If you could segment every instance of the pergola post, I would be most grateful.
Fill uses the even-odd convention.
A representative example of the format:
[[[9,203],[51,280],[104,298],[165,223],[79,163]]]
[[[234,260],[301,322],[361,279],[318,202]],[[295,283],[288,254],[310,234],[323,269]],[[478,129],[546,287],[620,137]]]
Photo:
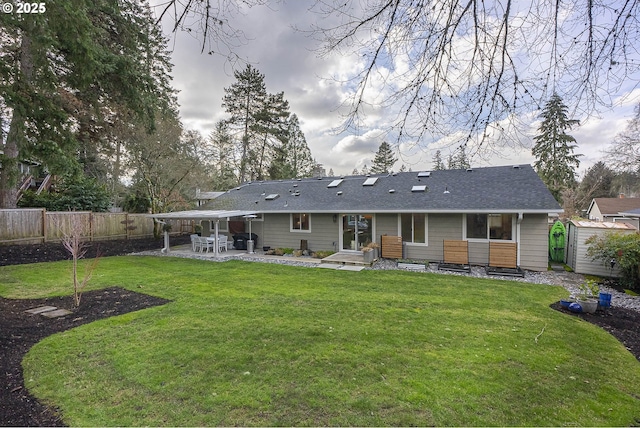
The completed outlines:
[[[219,243],[218,245],[219,237],[219,220],[218,218],[215,222],[214,231],[215,229],[214,249],[215,253],[214,253],[216,258],[218,257],[219,249]]]

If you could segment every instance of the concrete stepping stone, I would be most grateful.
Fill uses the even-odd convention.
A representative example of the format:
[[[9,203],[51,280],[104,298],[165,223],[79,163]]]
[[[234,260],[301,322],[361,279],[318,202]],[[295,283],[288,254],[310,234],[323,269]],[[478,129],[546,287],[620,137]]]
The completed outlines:
[[[59,309],[53,306],[41,306],[39,307],[30,309],[25,311],[25,312],[36,315],[39,314],[49,318],[55,318],[71,314],[71,311],[64,309]]]
[[[28,313],[33,314],[40,314],[51,311],[56,310],[57,308],[53,306],[39,306],[41,307],[33,308],[25,311]]]
[[[64,316],[72,313],[72,312],[66,309],[58,309],[54,310],[42,313],[43,316],[50,318],[55,318]]]
[[[343,265],[339,270],[350,271],[358,272],[364,269],[364,266],[347,265]]]

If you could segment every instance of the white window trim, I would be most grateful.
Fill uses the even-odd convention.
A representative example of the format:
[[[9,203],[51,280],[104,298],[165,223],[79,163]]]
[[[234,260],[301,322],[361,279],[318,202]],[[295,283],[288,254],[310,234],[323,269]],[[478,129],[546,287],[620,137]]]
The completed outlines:
[[[429,215],[426,213],[424,213],[425,219],[425,242],[423,243],[408,242],[403,240],[403,243],[408,246],[421,247],[427,247],[429,244],[429,236],[428,221]],[[399,213],[397,216],[398,236],[402,236],[402,214]],[[414,239],[413,232],[415,230],[414,225],[415,219],[414,215],[423,213],[410,213],[412,217],[412,239]]]
[[[311,214],[309,213],[295,213],[299,215],[306,214],[308,217],[309,228],[308,230],[294,229],[293,225],[294,225],[293,221],[293,217],[294,213],[290,213],[290,232],[293,233],[311,233],[312,226],[311,221]]]
[[[487,238],[467,238],[467,215],[463,214],[462,218],[463,226],[463,240],[471,242],[488,242],[492,241],[499,242],[517,242],[516,237],[516,229],[517,215],[512,213],[512,234],[511,232],[512,239],[508,240],[498,239],[490,239],[489,236],[489,222],[487,222],[487,229],[486,234]],[[488,216],[494,214],[501,214],[499,213],[482,213]]]

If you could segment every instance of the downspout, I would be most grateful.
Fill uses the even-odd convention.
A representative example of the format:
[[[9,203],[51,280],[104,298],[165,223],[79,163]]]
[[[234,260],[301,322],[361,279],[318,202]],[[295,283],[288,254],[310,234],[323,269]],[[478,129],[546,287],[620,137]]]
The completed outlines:
[[[516,232],[517,254],[517,266],[520,266],[521,262],[521,253],[520,249],[521,243],[521,223],[523,219],[523,213],[519,211],[516,226]]]

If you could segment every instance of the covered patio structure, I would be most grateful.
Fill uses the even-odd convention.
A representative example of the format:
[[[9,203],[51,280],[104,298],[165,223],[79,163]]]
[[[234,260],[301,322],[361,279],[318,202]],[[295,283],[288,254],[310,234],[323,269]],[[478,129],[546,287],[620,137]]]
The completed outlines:
[[[172,220],[177,219],[181,220],[210,221],[214,224],[215,236],[214,249],[216,258],[219,253],[218,243],[219,233],[219,223],[222,219],[227,220],[238,217],[242,218],[255,215],[256,211],[228,210],[190,210],[188,211],[178,211],[174,212],[150,214],[149,216],[159,223],[166,223],[166,220]],[[169,238],[169,230],[164,230],[164,247],[162,250],[163,253],[170,253]]]

